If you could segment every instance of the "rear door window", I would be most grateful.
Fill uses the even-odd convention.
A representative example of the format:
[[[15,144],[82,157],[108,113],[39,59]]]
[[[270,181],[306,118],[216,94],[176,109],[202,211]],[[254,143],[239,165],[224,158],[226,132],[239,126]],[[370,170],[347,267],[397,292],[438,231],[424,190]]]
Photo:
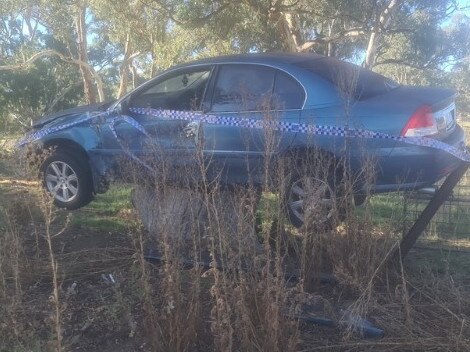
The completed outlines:
[[[261,111],[266,109],[269,105],[273,89],[275,70],[269,67],[258,65],[234,65],[228,64],[220,66],[214,88],[212,103],[212,111],[217,112]]]
[[[272,103],[273,107],[279,110],[296,109],[301,109],[303,105],[305,98],[305,93],[303,88],[294,78],[287,74],[281,71],[277,71],[275,76],[274,93],[272,99]]]
[[[353,64],[345,62],[329,57],[317,58],[301,62],[296,65],[315,74],[333,84],[343,98],[353,98],[357,100],[362,100],[382,94],[399,87],[397,83],[390,79],[369,70]]]

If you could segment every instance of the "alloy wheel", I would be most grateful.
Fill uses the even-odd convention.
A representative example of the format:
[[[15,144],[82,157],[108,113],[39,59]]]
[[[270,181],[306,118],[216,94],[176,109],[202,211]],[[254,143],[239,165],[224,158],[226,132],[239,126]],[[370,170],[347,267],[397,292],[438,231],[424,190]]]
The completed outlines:
[[[57,200],[65,203],[73,201],[77,197],[79,190],[78,178],[77,174],[70,165],[62,161],[53,161],[48,166],[45,172],[45,180],[47,189],[53,196]]]
[[[292,214],[302,222],[305,222],[306,217],[317,223],[322,224],[328,222],[333,216],[336,210],[332,188],[327,182],[313,177],[303,177],[303,178],[296,180],[292,185],[289,192],[288,205]]]

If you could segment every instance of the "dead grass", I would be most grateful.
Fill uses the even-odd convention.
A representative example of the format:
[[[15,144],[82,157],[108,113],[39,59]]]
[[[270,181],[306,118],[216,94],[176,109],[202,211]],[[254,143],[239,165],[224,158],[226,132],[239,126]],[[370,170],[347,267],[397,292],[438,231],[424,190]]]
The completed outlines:
[[[468,351],[470,347],[470,289],[468,276],[469,254],[453,252],[453,243],[433,252],[417,248],[397,270],[381,270],[403,229],[395,216],[380,222],[374,221],[374,210],[369,202],[360,212],[353,212],[348,201],[354,182],[349,180],[340,187],[347,214],[346,219],[330,230],[319,227],[313,215],[304,228],[294,229],[286,223],[285,209],[281,202],[286,177],[298,164],[276,165],[266,150],[268,177],[261,192],[255,188],[226,190],[217,182],[206,179],[205,163],[181,173],[184,177],[176,189],[168,180],[172,171],[164,160],[153,166],[156,173],[148,177],[134,166],[123,166],[138,186],[133,195],[135,210],[130,209],[127,190],[71,215],[81,220],[96,214],[114,221],[118,216],[124,221],[119,230],[89,226],[91,222],[80,221],[81,226],[66,226],[67,212],[56,212],[35,188],[37,184],[24,181],[3,180],[0,186],[2,219],[0,229],[0,351],[46,351],[50,350],[115,351],[230,351]],[[361,333],[363,318],[385,331],[383,339],[365,339]],[[337,323],[332,327],[310,324],[297,317],[330,318]],[[159,265],[150,265],[144,257],[151,247],[161,260]],[[321,283],[321,272],[334,275],[337,283],[325,285]],[[315,199],[311,199],[310,209],[315,209]],[[272,177],[275,169],[280,177]]]

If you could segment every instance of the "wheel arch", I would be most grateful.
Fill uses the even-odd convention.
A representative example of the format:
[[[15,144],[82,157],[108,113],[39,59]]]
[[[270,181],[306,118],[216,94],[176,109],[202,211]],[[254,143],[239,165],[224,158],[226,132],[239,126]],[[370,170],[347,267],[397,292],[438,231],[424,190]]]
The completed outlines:
[[[313,157],[319,159],[323,161],[331,162],[331,167],[335,167],[335,174],[338,175],[346,170],[345,165],[345,161],[344,157],[337,155],[330,151],[321,148],[316,146],[310,146],[306,147],[299,147],[291,148],[287,150],[281,155],[281,159],[287,159],[297,167],[307,166],[303,163],[313,161]]]
[[[70,154],[73,153],[72,156],[79,155],[85,162],[86,160],[88,167],[89,158],[88,154],[83,147],[76,142],[68,139],[60,138],[55,138],[57,139],[52,139],[45,142],[42,149],[56,148]]]
[[[367,195],[363,193],[362,188],[365,181],[358,177],[357,172],[351,164],[349,159],[338,153],[336,154],[331,151],[323,149],[317,146],[311,146],[307,147],[297,147],[286,151],[281,157],[294,158],[296,165],[300,165],[306,158],[318,155],[324,160],[331,161],[330,167],[334,170],[335,179],[334,180],[335,184],[343,181],[345,176],[348,183],[349,182],[349,187],[352,187],[353,194],[356,206],[364,203]]]

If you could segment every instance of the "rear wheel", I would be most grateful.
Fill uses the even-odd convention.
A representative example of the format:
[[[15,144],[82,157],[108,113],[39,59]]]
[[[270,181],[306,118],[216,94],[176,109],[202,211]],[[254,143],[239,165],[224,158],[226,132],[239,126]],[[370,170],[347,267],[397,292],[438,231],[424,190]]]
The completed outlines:
[[[326,154],[319,150],[293,152],[282,160],[281,166],[284,171],[281,186],[281,197],[284,206],[285,214],[292,225],[298,228],[305,226],[314,231],[328,231],[344,218],[346,207],[351,206],[352,201],[348,202],[347,186],[342,181],[346,181],[344,169],[344,165],[332,155]]]
[[[299,228],[306,223],[318,230],[329,230],[333,225],[337,215],[336,202],[336,198],[334,188],[332,184],[328,179],[324,180],[315,176],[303,175],[304,176],[294,175],[289,182],[284,195],[285,199],[284,203],[287,211],[288,218],[292,225]]]
[[[77,209],[89,203],[92,199],[93,195],[92,190],[92,177],[89,167],[83,159],[74,157],[61,151],[54,151],[53,154],[45,159],[41,167],[41,173],[43,185],[46,190],[53,197],[55,206],[72,210]]]

